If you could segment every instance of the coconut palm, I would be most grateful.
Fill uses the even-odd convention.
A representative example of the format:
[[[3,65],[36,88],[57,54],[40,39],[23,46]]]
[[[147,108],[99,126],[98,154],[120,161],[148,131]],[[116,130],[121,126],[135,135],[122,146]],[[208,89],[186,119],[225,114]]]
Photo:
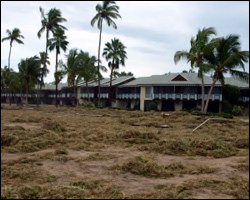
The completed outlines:
[[[224,83],[224,75],[228,73],[232,75],[234,77],[247,81],[249,81],[249,75],[246,71],[245,73],[245,68],[244,63],[248,62],[249,58],[249,51],[241,51],[241,46],[238,35],[228,35],[230,36],[219,38],[217,38],[212,40],[210,45],[215,48],[211,52],[207,57],[208,61],[209,59],[208,67],[212,69],[213,73],[212,77],[213,81],[208,94],[207,100],[205,105],[204,112],[206,113],[208,108],[210,97],[212,93],[214,87],[217,81],[220,81],[223,85]]]
[[[33,88],[39,81],[40,76],[41,74],[41,70],[39,61],[37,57],[36,56],[25,59],[26,60],[22,59],[18,65],[19,71],[21,77],[25,83],[26,91],[26,106],[28,106],[28,97],[29,89]]]
[[[105,44],[105,49],[104,47],[103,55],[108,63],[108,65],[111,71],[110,78],[110,85],[109,100],[109,104],[111,107],[112,85],[113,74],[115,70],[119,70],[120,65],[125,66],[125,59],[127,59],[127,54],[125,50],[126,48],[123,44],[119,39],[114,38],[114,39],[111,40],[111,43],[109,42]]]
[[[96,9],[97,13],[91,21],[91,25],[94,26],[96,22],[97,24],[97,26],[100,31],[99,39],[98,56],[98,75],[99,73],[100,74],[100,55],[101,43],[101,39],[103,24],[103,20],[107,22],[108,26],[113,26],[116,30],[117,28],[117,26],[113,20],[114,19],[121,18],[121,16],[119,14],[119,8],[116,4],[115,1],[103,1],[103,3],[102,5],[98,4],[96,7]],[[99,75],[98,79],[98,106],[100,106],[100,75]]]
[[[13,42],[17,42],[19,44],[24,44],[22,40],[20,39],[24,39],[24,36],[21,35],[21,31],[17,28],[14,28],[11,32],[8,28],[6,32],[8,36],[2,39],[2,42],[9,40],[10,42],[10,47],[8,61],[8,68],[10,68],[10,59],[12,46]]]
[[[88,52],[86,52],[80,51],[79,56],[78,54],[79,64],[79,74],[84,80],[85,81],[88,95],[88,101],[90,101],[89,91],[88,82],[92,80],[97,80],[98,76],[98,74],[97,67],[95,65],[96,61],[96,57],[94,56],[90,56]]]
[[[204,108],[204,91],[205,93],[204,84],[204,73],[208,72],[209,69],[202,64],[206,62],[205,59],[205,54],[208,54],[210,50],[208,47],[208,44],[210,40],[210,36],[212,35],[216,35],[216,33],[215,28],[211,27],[207,28],[203,28],[202,30],[198,30],[198,32],[196,36],[196,38],[191,37],[191,47],[189,51],[190,52],[184,51],[177,51],[175,54],[174,59],[175,63],[179,62],[181,58],[187,59],[187,61],[191,63],[191,68],[193,69],[194,67],[198,68],[198,76],[201,80],[202,84],[201,83],[202,89],[202,101],[201,112],[203,112]]]
[[[48,45],[50,32],[52,32],[54,34],[57,28],[64,29],[62,30],[67,30],[67,28],[61,25],[62,22],[66,22],[67,20],[64,18],[63,18],[60,10],[55,8],[50,9],[50,11],[45,15],[43,8],[40,7],[39,9],[41,14],[41,22],[42,26],[40,30],[38,31],[37,35],[39,39],[41,38],[42,34],[42,33],[46,31],[46,41],[45,56],[43,57],[47,58],[48,54]],[[44,62],[43,72],[47,70],[47,65],[45,65],[49,63]],[[43,80],[44,76],[42,73],[41,79],[41,83],[43,83]]]
[[[76,49],[72,49],[68,52],[70,53],[66,56],[67,58],[66,64],[62,67],[64,72],[67,74],[67,81],[69,86],[72,87],[75,95],[75,103],[73,104],[77,105],[77,86],[81,79],[80,75],[79,74],[79,67],[78,54],[78,50]]]
[[[67,50],[67,46],[69,42],[66,40],[67,38],[63,29],[59,28],[57,28],[54,34],[54,36],[53,38],[49,40],[48,45],[49,43],[49,50],[51,51],[56,50],[56,59],[55,74],[57,74],[58,64],[58,56],[61,52],[62,49],[65,52]],[[58,94],[58,80],[56,80],[56,106],[58,106],[57,98]],[[57,77],[56,75],[55,77]]]

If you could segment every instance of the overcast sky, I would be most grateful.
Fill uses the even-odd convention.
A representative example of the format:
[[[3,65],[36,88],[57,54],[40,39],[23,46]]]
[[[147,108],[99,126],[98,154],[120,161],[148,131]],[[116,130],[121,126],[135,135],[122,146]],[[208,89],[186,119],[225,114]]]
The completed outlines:
[[[139,2],[133,1],[129,2],[121,1],[117,1],[122,19],[116,20],[117,30],[104,24],[101,50],[106,43],[115,37],[120,39],[127,48],[127,54],[126,67],[121,67],[121,71],[131,71],[136,77],[163,74],[169,72],[179,72],[190,69],[190,65],[183,61],[175,65],[173,59],[175,52],[179,50],[188,50],[190,46],[190,40],[191,36],[195,36],[199,28],[208,27],[215,27],[219,36],[225,36],[232,33],[241,35],[242,50],[249,50],[249,2],[232,1],[220,2],[177,2],[173,1],[159,2],[155,1],[149,2]],[[45,51],[45,34],[38,40],[37,33],[41,26],[41,16],[39,10],[39,6],[45,9],[46,14],[52,8],[56,7],[62,11],[62,16],[68,20],[63,25],[69,29],[66,33],[69,43],[68,49],[77,48],[88,52],[92,55],[97,56],[99,32],[98,28],[90,26],[90,21],[96,13],[95,7],[99,1],[90,1],[82,2],[66,1],[56,2],[50,1],[46,2],[38,1],[17,2],[11,1],[1,1],[1,38],[6,37],[6,29],[12,29],[16,27],[21,30],[21,34],[25,37],[24,41],[25,45],[13,44],[11,59],[11,67],[17,71],[18,69],[17,65],[21,59],[37,55],[42,51]],[[9,42],[3,42],[1,45],[1,68],[7,64],[9,49]],[[49,54],[51,65],[49,66],[50,72],[44,81],[49,82],[53,81],[53,76],[55,65],[55,52],[50,52]],[[60,58],[65,60],[66,53],[61,53]],[[249,63],[245,68],[249,73]],[[105,78],[109,76],[109,73],[104,73]],[[102,57],[103,64],[107,64],[106,63]]]

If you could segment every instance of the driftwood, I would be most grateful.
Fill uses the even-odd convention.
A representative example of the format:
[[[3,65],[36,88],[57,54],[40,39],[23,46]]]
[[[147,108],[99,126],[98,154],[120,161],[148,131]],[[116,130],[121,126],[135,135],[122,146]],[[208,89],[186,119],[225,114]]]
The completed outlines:
[[[75,113],[78,115],[84,116],[97,117],[104,117],[104,115],[97,115],[85,114]]]
[[[210,120],[220,120],[224,121],[228,119],[220,118],[209,118],[206,120],[194,129],[191,131],[193,132],[198,129],[198,128],[202,126],[207,122]]]
[[[164,124],[166,125],[153,125],[142,123],[133,123],[129,125],[134,126],[143,126],[150,127],[151,126],[157,128],[168,128],[171,126]]]

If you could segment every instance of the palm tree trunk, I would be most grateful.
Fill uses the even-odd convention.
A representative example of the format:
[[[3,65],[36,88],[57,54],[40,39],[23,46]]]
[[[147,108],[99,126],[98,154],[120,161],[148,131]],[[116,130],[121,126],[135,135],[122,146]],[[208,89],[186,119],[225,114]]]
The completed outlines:
[[[42,71],[41,77],[41,81],[39,95],[39,100],[41,104],[41,96],[42,90],[43,80],[44,72],[46,68],[46,61],[47,57],[48,43],[49,35],[49,31],[47,28],[46,33],[46,47],[45,54],[44,69]]]
[[[111,96],[112,92],[112,82],[113,72],[114,68],[112,66],[110,77],[110,84],[109,95],[108,100],[109,98],[109,105],[111,108],[112,104],[111,106],[112,102]]]
[[[57,103],[58,95],[58,80],[57,76],[55,77],[56,81],[55,79],[56,85],[56,107],[58,107],[58,101]],[[58,61],[58,52],[56,52],[56,67],[55,72],[57,75]]]
[[[21,106],[23,106],[22,100],[23,96],[23,92],[22,87],[21,85],[20,96],[21,103],[20,101]]]
[[[74,89],[75,99],[75,106],[79,105],[78,104],[77,95],[77,89],[76,85],[74,85]]]
[[[204,113],[207,113],[208,105],[209,105],[210,97],[212,93],[214,86],[218,79],[216,77],[213,81],[213,82],[210,88],[206,102],[205,108],[204,109]]]
[[[12,46],[12,40],[10,43],[10,48],[8,60],[8,69],[10,69],[10,59]]]
[[[9,104],[11,107],[11,91],[9,87]]]
[[[202,101],[201,112],[204,112],[204,106],[205,102],[204,95],[205,91],[204,84],[204,77],[203,75],[201,79],[202,81],[202,87],[201,85],[202,89]]]
[[[100,107],[100,55],[101,41],[102,27],[103,18],[101,21],[100,33],[99,37],[99,41],[98,56],[98,107]]]

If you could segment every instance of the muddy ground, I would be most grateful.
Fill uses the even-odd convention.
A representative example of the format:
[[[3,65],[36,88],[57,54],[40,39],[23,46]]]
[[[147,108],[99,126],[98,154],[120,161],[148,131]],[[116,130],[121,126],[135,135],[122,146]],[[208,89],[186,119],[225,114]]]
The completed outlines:
[[[241,198],[248,199],[249,195],[249,125],[248,120],[237,118],[220,121],[211,121],[194,132],[191,131],[206,119],[205,117],[195,116],[185,112],[172,113],[167,119],[162,117],[160,112],[152,112],[144,113],[137,111],[129,111],[88,108],[56,108],[52,106],[35,108],[24,108],[1,106],[1,198],[96,198],[100,199],[105,198],[168,198],[181,199],[185,198],[202,199],[237,199]]]

